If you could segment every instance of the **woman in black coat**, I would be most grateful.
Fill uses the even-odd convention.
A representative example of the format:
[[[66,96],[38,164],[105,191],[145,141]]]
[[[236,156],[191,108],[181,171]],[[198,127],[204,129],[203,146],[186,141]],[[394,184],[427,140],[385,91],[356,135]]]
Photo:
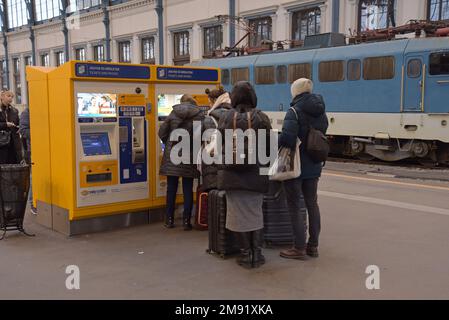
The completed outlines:
[[[0,102],[1,100],[0,121],[0,164],[15,164],[20,163],[23,159],[23,153],[21,141],[19,133],[19,111],[11,105],[14,95],[11,91],[5,90],[1,92]]]
[[[269,149],[269,138],[271,127],[270,121],[267,115],[257,108],[257,98],[255,92],[250,83],[243,81],[235,85],[231,93],[231,99],[232,109],[220,118],[219,127],[223,141],[223,157],[225,164],[221,166],[218,172],[218,188],[226,191],[227,210],[226,221],[226,228],[235,232],[240,242],[241,254],[236,263],[246,268],[254,268],[260,266],[266,262],[261,249],[263,222],[263,214],[262,210],[263,194],[267,192],[268,186],[268,177],[260,172],[261,167],[257,158],[254,164],[246,160],[250,150],[247,142],[242,149],[246,151],[244,164],[226,163],[226,152],[234,148],[226,145],[226,130],[240,129],[244,132],[250,127],[255,130],[256,137],[255,141],[257,147],[252,150],[258,155],[259,144],[257,140],[260,136],[265,139],[265,155]],[[259,135],[259,130],[265,130],[266,137]],[[237,148],[236,158],[240,156]]]

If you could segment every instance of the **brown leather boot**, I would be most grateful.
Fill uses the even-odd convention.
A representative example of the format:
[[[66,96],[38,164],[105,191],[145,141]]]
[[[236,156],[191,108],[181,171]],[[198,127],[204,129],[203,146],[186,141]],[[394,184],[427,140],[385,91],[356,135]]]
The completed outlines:
[[[306,253],[306,249],[301,249],[301,250],[294,247],[293,248],[287,249],[280,252],[280,256],[284,258],[293,259],[303,260],[307,260],[308,258]]]

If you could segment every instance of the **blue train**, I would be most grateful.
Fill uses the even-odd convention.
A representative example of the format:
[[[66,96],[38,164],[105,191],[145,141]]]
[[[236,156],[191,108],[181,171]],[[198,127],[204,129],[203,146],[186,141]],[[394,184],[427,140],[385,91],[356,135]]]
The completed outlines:
[[[396,161],[413,157],[424,163],[449,163],[449,37],[440,38],[418,38],[321,48],[303,48],[294,50],[277,50],[254,55],[203,60],[194,65],[220,67],[222,76],[222,83],[226,90],[231,90],[233,84],[241,80],[248,80],[254,85],[258,98],[258,107],[267,112],[272,119],[273,127],[280,129],[284,115],[291,101],[290,84],[298,78],[305,77],[312,79],[314,83],[314,91],[323,95],[329,120],[328,136],[332,140],[332,152],[357,156],[364,159],[376,158],[388,161]]]

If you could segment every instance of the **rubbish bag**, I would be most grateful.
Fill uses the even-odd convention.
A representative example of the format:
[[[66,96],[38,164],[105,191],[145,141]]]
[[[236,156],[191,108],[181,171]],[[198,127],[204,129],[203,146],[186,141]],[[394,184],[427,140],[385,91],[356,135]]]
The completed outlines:
[[[14,225],[21,227],[23,223],[24,215],[26,210],[28,195],[30,184],[30,165],[26,164],[5,164],[0,166],[0,228],[5,228],[8,226]]]

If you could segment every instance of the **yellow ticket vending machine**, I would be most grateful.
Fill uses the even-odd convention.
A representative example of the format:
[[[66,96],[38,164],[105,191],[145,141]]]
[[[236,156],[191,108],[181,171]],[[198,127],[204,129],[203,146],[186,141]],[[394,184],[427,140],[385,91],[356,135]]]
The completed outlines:
[[[27,67],[27,78],[29,89],[33,174],[33,198],[38,211],[37,222],[68,235],[84,233],[150,222],[152,214],[165,205],[166,182],[158,174],[161,155],[164,147],[157,135],[159,124],[171,111],[172,106],[178,103],[181,96],[186,93],[193,95],[200,106],[207,106],[207,96],[203,95],[206,88],[212,89],[218,85],[220,77],[218,69],[121,64],[71,61],[57,68]]]

